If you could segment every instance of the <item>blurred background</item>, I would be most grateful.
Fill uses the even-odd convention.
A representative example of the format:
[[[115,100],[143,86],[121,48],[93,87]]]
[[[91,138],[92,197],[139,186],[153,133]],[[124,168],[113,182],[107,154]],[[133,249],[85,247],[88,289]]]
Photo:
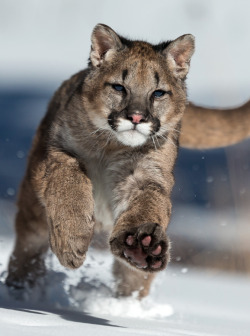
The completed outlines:
[[[86,66],[90,48],[90,37],[93,27],[98,23],[104,23],[110,26],[120,34],[133,39],[142,39],[154,43],[175,38],[186,33],[192,33],[196,38],[196,51],[191,64],[191,70],[187,81],[189,98],[192,102],[205,106],[226,108],[240,105],[250,99],[250,71],[249,66],[250,44],[250,2],[246,0],[175,0],[125,0],[94,0],[90,1],[74,0],[0,0],[0,233],[6,230],[1,223],[1,217],[5,216],[15,201],[21,179],[24,173],[28,153],[34,133],[45,112],[50,98],[62,81]],[[173,242],[172,263],[188,267],[193,266],[209,272],[228,272],[250,274],[250,141],[247,140],[239,144],[225,148],[204,151],[180,149],[179,156],[175,171],[176,185],[173,194],[173,216],[168,232]]]

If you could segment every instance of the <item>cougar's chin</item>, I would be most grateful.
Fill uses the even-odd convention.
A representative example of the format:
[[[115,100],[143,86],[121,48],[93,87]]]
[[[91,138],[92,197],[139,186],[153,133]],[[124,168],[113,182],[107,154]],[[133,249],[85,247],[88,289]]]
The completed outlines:
[[[131,147],[135,147],[143,145],[146,141],[147,141],[148,137],[141,133],[136,130],[129,130],[127,131],[123,131],[119,132],[119,130],[116,135],[118,140],[123,144]]]

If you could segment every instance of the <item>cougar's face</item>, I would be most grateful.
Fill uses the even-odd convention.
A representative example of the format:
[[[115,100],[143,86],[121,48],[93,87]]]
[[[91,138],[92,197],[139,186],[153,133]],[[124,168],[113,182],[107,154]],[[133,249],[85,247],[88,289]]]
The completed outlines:
[[[185,107],[186,97],[184,82],[171,72],[171,67],[168,66],[165,58],[152,45],[142,42],[133,42],[133,46],[112,54],[112,51],[107,53],[105,62],[101,62],[101,54],[97,54],[99,58],[94,54],[93,58],[95,62],[99,62],[99,66],[95,68],[91,80],[92,86],[90,85],[86,96],[89,97],[87,110],[90,111],[89,115],[92,122],[97,129],[109,131],[116,140],[125,145],[133,147],[140,146],[149,141],[153,142],[157,141],[160,137],[166,139],[168,132],[175,128],[175,127],[180,120]]]
[[[160,68],[153,66],[152,62],[147,62],[139,60],[134,60],[131,65],[126,61],[123,68],[110,76],[105,84],[103,99],[106,96],[105,108],[107,112],[107,122],[110,128],[118,140],[125,145],[134,147],[139,146],[150,140],[155,136],[160,135],[163,130],[166,126],[166,121],[167,113],[171,110],[172,98],[173,93],[170,86],[166,80],[160,80]]]
[[[110,131],[115,138],[120,142],[125,145],[133,147],[140,146],[149,141],[157,141],[156,137],[165,137],[167,132],[175,122],[176,116],[174,113],[174,102],[176,94],[171,79],[167,75],[166,70],[161,67],[157,60],[150,60],[131,57],[131,59],[127,58],[125,62],[121,62],[121,66],[116,65],[110,72],[106,72],[102,77],[98,88],[94,90],[96,94],[91,108],[92,112],[91,117],[93,122],[97,128]]]

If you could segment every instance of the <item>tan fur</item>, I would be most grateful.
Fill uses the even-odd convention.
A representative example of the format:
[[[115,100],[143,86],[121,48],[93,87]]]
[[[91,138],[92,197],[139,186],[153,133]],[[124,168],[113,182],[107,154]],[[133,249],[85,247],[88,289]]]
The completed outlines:
[[[153,46],[145,42],[129,41],[120,37],[110,28],[104,25],[97,25],[93,32],[89,67],[65,81],[55,94],[37,132],[30,155],[26,174],[20,189],[18,205],[19,211],[16,220],[17,241],[9,266],[7,284],[17,286],[32,285],[40,274],[44,274],[43,255],[50,244],[52,250],[57,256],[61,264],[70,268],[77,268],[83,264],[94,230],[95,223],[102,223],[103,229],[112,231],[109,239],[110,249],[117,259],[114,265],[114,273],[118,280],[118,295],[129,295],[137,289],[140,297],[147,295],[154,273],[165,268],[169,259],[170,244],[165,232],[171,215],[171,193],[174,182],[173,170],[177,154],[180,124],[186,105],[185,81],[194,47],[194,38],[190,35],[185,35],[170,43]],[[184,120],[182,144],[188,146],[192,143],[185,129],[193,129],[192,121],[195,114],[201,115],[191,104],[187,113],[192,115],[192,120]],[[199,147],[194,140],[192,145]],[[192,131],[194,139],[196,130]]]
[[[197,106],[191,103],[189,103],[182,120],[182,129],[179,141],[180,141],[180,146],[190,148],[198,148],[202,149],[220,147],[231,145],[235,144],[245,139],[250,137],[250,101],[239,107],[230,109],[214,109]]]

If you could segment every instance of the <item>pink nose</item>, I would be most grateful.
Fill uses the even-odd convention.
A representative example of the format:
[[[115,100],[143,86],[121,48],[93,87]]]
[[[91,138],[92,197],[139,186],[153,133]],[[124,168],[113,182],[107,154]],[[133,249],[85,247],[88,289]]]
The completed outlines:
[[[138,124],[143,120],[144,120],[142,115],[138,114],[134,114],[130,116],[130,118],[132,122],[132,123],[137,124]]]

